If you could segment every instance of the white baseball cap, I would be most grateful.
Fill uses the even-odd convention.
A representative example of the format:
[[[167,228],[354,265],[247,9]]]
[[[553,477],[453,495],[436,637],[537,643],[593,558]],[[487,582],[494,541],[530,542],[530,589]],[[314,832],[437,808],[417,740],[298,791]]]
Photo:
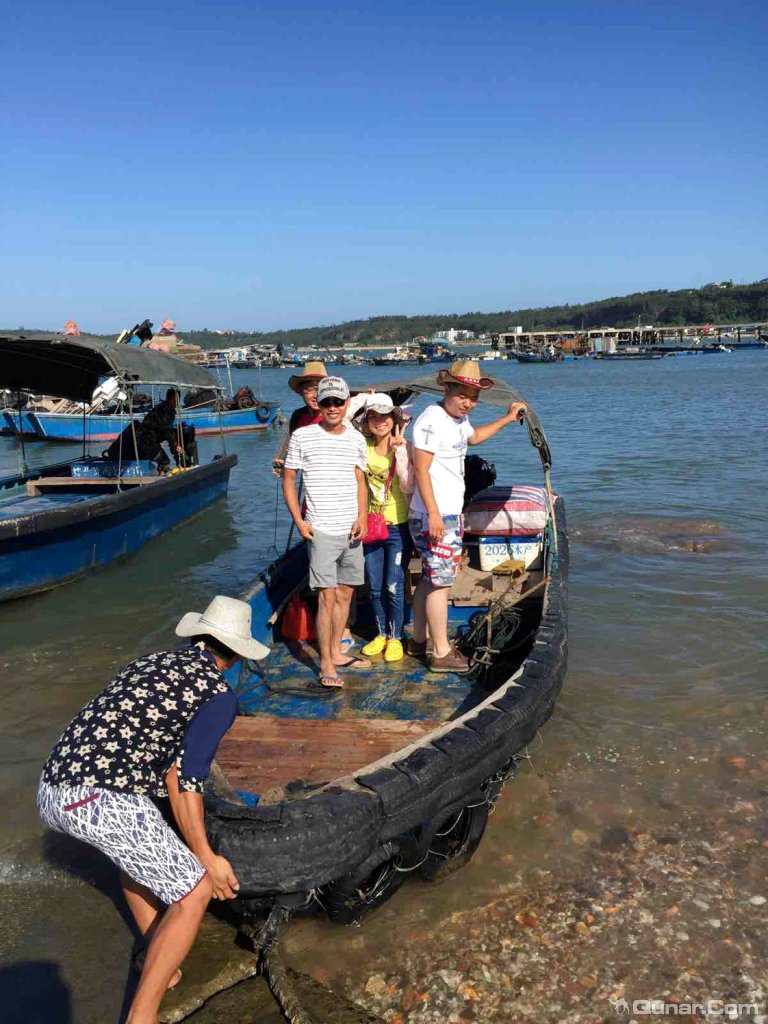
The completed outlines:
[[[318,385],[317,398],[318,405],[328,398],[335,398],[345,401],[349,399],[350,395],[349,387],[343,378],[336,376],[327,376],[320,381]]]

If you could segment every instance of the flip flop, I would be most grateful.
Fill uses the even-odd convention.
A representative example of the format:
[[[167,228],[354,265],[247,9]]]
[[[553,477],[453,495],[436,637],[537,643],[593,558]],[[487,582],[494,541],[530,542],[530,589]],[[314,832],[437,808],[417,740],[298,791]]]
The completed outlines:
[[[326,688],[342,688],[344,685],[344,681],[336,675],[320,675],[318,678],[319,683]]]
[[[366,670],[371,668],[372,664],[368,659],[353,655],[345,662],[336,664],[335,668],[343,670]]]

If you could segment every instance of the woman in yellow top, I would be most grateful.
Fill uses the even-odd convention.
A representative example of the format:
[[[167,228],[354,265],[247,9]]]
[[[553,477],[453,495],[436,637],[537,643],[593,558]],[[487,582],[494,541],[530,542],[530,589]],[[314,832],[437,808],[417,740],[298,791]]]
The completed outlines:
[[[403,659],[402,631],[403,627],[405,567],[408,563],[412,547],[409,529],[409,504],[413,486],[413,476],[409,448],[402,436],[405,420],[402,412],[385,393],[374,393],[366,396],[365,403],[353,421],[367,438],[368,454],[366,475],[369,493],[369,513],[382,513],[388,528],[388,538],[364,546],[365,565],[378,634],[361,652],[367,657],[384,653],[384,661],[395,662]]]

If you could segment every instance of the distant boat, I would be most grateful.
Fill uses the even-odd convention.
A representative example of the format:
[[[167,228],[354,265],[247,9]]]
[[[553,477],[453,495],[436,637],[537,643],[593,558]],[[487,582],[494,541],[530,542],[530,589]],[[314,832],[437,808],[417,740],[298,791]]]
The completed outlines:
[[[631,360],[635,361],[640,360],[660,360],[665,357],[665,353],[656,351],[639,351],[636,352],[595,353],[593,359],[604,361]]]
[[[558,352],[545,350],[541,351],[527,350],[528,351],[515,352],[514,356],[519,363],[551,363],[564,361],[562,354]]]
[[[412,350],[405,347],[398,346],[392,351],[386,353],[382,356],[374,357],[373,364],[378,366],[399,365],[416,365],[421,361],[425,361],[425,358]]]
[[[17,473],[0,480],[0,602],[54,588],[140,550],[149,540],[193,517],[227,492],[230,471],[237,463],[236,455],[219,455],[206,465],[199,464],[193,445],[178,457],[182,468],[161,476],[154,461],[86,457]],[[100,379],[115,373],[123,390],[144,383],[182,388],[218,388],[217,382],[205,369],[156,351],[91,338],[58,336],[30,339],[23,337],[0,337],[0,388],[42,391],[79,402],[89,399]]]

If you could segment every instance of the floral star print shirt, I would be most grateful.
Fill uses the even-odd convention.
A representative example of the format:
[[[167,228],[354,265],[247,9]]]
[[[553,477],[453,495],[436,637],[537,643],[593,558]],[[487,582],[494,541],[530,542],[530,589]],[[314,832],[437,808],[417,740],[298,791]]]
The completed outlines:
[[[172,763],[176,762],[180,790],[202,792],[217,745],[235,718],[237,699],[208,653],[197,647],[187,649],[156,653],[138,659],[121,670],[112,683],[93,698],[71,722],[49,756],[43,770],[43,780],[54,786],[88,786],[147,795],[166,796],[164,777]]]

